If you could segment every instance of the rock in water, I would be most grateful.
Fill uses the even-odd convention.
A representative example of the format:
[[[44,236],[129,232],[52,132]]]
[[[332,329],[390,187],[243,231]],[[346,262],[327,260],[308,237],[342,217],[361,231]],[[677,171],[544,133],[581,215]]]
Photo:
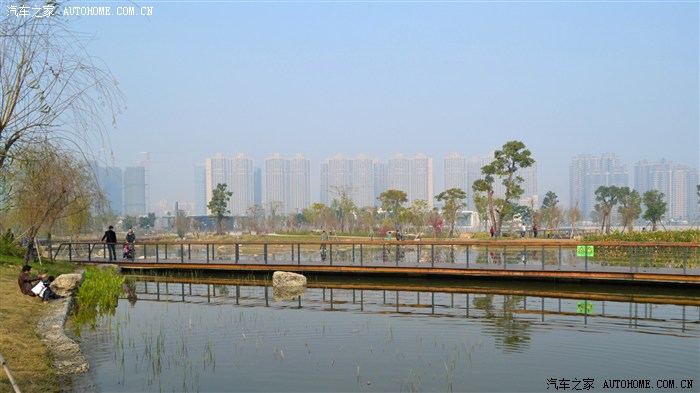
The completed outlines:
[[[305,286],[307,283],[306,277],[300,274],[289,272],[277,271],[273,273],[272,280],[273,287],[301,286]]]

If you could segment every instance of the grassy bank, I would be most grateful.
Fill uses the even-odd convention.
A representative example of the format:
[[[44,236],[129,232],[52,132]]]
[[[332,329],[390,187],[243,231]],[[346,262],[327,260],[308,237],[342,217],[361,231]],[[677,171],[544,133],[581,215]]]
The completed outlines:
[[[58,392],[61,386],[58,376],[50,367],[51,362],[47,349],[35,333],[38,321],[42,318],[46,305],[37,298],[23,295],[19,289],[17,280],[22,264],[21,258],[8,257],[0,255],[0,350],[16,382],[23,393]],[[64,263],[44,263],[43,265],[33,264],[32,273],[36,274],[46,272],[55,276],[73,271],[75,265]],[[13,392],[12,387],[6,374],[2,370],[0,377],[0,392]]]

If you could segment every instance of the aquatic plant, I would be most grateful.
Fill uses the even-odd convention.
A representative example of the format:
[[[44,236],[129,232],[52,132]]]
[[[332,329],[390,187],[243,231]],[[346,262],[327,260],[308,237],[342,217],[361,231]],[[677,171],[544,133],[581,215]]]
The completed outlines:
[[[115,269],[90,267],[85,271],[85,279],[82,285],[78,289],[76,297],[76,306],[73,313],[74,328],[76,336],[80,336],[81,328],[86,325],[89,325],[92,331],[96,328],[99,317],[113,315],[117,306],[119,296],[123,293],[124,278],[117,273]]]

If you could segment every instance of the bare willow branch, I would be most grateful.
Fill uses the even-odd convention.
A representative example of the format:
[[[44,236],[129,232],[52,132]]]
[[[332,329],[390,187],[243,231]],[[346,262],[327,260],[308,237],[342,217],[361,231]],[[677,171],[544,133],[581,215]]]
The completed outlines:
[[[124,105],[123,97],[114,78],[106,65],[88,53],[86,46],[88,38],[77,33],[71,28],[70,19],[60,16],[60,7],[56,15],[42,18],[17,16],[6,10],[5,2],[1,2],[2,14],[0,21],[0,110],[0,173],[6,170],[5,166],[13,163],[24,146],[43,141],[78,151],[96,142],[103,146],[109,143],[103,118],[107,114],[114,120]],[[59,5],[49,0],[48,5]]]

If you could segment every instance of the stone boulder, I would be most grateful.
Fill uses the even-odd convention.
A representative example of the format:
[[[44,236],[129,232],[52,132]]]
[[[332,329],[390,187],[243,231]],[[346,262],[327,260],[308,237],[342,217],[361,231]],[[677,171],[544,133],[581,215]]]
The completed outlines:
[[[55,278],[51,285],[51,289],[56,293],[63,296],[67,296],[73,293],[78,286],[81,285],[84,279],[84,272],[79,273],[63,274]]]
[[[273,273],[272,280],[273,287],[289,287],[304,286],[308,283],[306,277],[300,274],[289,272],[277,271]]]

